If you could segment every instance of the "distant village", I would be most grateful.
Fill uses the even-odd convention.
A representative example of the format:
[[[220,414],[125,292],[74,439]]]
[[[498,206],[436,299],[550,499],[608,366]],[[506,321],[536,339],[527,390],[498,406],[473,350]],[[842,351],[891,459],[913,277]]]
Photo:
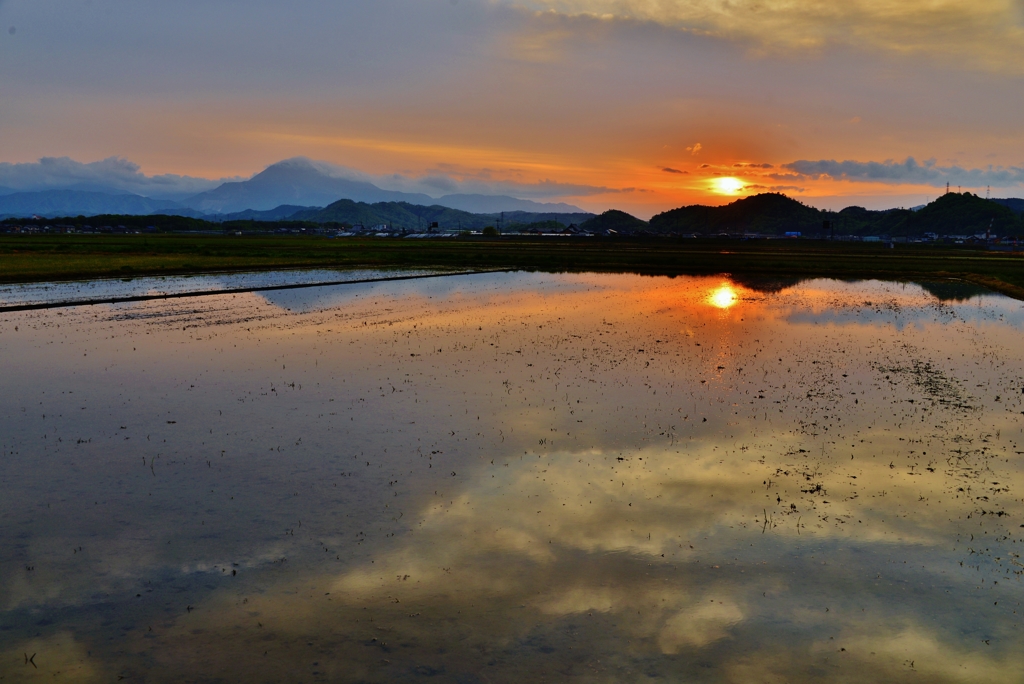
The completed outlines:
[[[754,232],[724,232],[712,234],[677,232],[666,233],[630,228],[594,230],[572,224],[555,231],[551,227],[513,226],[500,232],[495,228],[479,230],[462,230],[432,225],[425,231],[412,231],[383,224],[371,226],[280,226],[270,229],[249,226],[245,228],[226,226],[219,229],[167,229],[156,226],[94,225],[84,223],[48,222],[36,218],[32,223],[6,221],[0,224],[0,234],[21,235],[56,234],[101,235],[136,235],[168,233],[236,236],[251,235],[271,235],[318,236],[328,238],[388,238],[423,239],[565,237],[584,238],[620,238],[746,240],[810,239],[849,242],[907,244],[947,244],[981,246],[993,249],[1013,251],[1018,247],[1019,236],[999,236],[989,232],[979,233],[942,234],[928,232],[918,237],[879,235],[854,235],[834,234],[824,225],[821,232],[787,231],[780,235]]]

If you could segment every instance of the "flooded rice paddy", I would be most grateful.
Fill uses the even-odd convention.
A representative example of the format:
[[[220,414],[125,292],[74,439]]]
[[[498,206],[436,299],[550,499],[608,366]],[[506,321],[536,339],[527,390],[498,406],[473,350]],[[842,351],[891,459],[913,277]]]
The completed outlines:
[[[0,681],[145,682],[637,682],[1024,682],[1024,565],[1024,307],[1018,301],[946,285],[827,281],[761,282],[713,278],[509,273],[56,309],[0,315]]]
[[[195,294],[295,288],[318,284],[413,278],[455,271],[436,269],[353,269],[340,271],[331,269],[295,269],[265,272],[246,272],[185,276],[156,276],[114,279],[101,279],[80,282],[68,281],[0,285],[0,311],[21,307],[38,307],[66,304],[90,303],[132,298],[144,299],[173,298]]]

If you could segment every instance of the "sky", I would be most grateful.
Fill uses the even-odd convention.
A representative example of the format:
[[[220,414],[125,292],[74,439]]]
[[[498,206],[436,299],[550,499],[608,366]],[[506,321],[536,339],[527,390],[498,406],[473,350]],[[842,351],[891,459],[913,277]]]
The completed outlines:
[[[61,174],[113,175],[137,185],[181,193],[204,189],[222,179],[247,178],[279,160],[303,155],[388,187],[440,196],[452,192],[497,192],[543,201],[567,201],[594,212],[615,207],[645,217],[684,204],[722,204],[756,192],[777,191],[819,208],[914,206],[935,199],[947,186],[996,197],[1024,196],[1024,0],[504,0],[0,0],[0,187],[19,189],[57,185]]]

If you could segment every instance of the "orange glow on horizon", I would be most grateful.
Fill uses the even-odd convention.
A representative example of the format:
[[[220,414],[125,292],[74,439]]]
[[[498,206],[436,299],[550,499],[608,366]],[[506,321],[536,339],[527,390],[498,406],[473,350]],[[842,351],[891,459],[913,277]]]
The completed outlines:
[[[318,110],[311,121],[294,122],[288,112],[272,112],[260,117],[231,108],[197,121],[178,105],[157,110],[145,101],[135,107],[140,120],[163,126],[169,136],[151,139],[125,157],[140,165],[144,175],[178,174],[213,179],[248,178],[280,160],[302,155],[375,175],[399,174],[413,182],[424,176],[445,175],[460,183],[495,187],[494,194],[506,194],[540,202],[565,202],[595,213],[617,208],[645,220],[656,214],[687,205],[723,205],[760,192],[780,192],[810,205],[892,207],[926,204],[941,194],[941,189],[928,185],[796,176],[783,168],[788,158],[734,144],[719,152],[708,140],[698,156],[663,153],[661,149],[627,150],[580,149],[569,141],[563,147],[548,141],[519,145],[513,140],[486,140],[481,136],[461,136],[451,131],[426,136],[420,130],[383,130],[377,125],[354,126],[341,131]],[[115,133],[103,139],[77,135],[69,156],[85,163],[104,159],[106,147],[117,142]],[[116,118],[97,103],[87,103],[90,116]],[[33,153],[16,154],[14,161],[35,162]],[[384,189],[414,191],[418,190],[381,183]],[[976,193],[984,192],[984,188],[966,188]],[[887,206],[884,197],[891,195],[894,199]],[[564,194],[557,194],[558,185],[564,186]]]

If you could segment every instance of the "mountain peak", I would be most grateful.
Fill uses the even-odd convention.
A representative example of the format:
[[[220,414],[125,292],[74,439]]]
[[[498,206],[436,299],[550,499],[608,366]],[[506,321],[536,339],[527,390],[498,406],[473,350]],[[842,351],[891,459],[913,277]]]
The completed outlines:
[[[325,206],[343,198],[366,202],[405,201],[418,204],[433,203],[433,199],[425,194],[407,193],[383,190],[369,182],[340,177],[340,168],[303,157],[295,157],[273,164],[246,181],[225,183],[215,189],[192,197],[185,203],[190,207],[208,212],[227,213],[248,210],[269,210],[282,205]]]
[[[225,183],[215,189],[195,196],[185,202],[187,206],[206,212],[231,213],[247,210],[266,211],[282,205],[327,206],[341,199],[367,203],[388,202],[403,202],[425,206],[437,205],[478,213],[497,213],[503,211],[518,211],[560,213],[583,213],[578,207],[562,203],[547,204],[505,196],[470,194],[455,194],[436,199],[426,194],[382,189],[369,181],[365,175],[351,169],[299,156],[276,162],[246,181]]]

